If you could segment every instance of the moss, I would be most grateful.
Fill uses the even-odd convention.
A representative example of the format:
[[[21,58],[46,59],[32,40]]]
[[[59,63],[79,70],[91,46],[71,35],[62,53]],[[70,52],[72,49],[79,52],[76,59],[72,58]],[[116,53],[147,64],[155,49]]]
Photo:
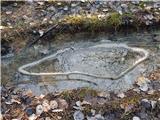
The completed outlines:
[[[118,14],[120,13],[114,12],[112,13],[111,14],[106,20],[106,26],[112,27],[112,25],[115,29],[116,31],[117,27],[120,27],[118,26],[122,25],[122,15]]]
[[[89,88],[83,88],[74,90],[68,91],[66,91],[62,92],[60,96],[65,99],[69,101],[74,100],[81,100],[85,98],[86,96],[90,96],[94,97],[97,96],[97,91],[93,90]]]

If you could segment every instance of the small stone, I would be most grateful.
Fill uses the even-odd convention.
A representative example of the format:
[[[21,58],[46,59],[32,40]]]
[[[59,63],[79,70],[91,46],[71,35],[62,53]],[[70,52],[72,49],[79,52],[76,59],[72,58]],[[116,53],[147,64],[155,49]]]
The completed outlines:
[[[74,3],[73,3],[72,2],[71,7],[74,7],[78,5]]]
[[[44,31],[40,30],[39,31],[40,36],[42,36],[44,33]]]
[[[117,94],[117,97],[122,98],[126,97],[125,96],[125,94],[124,93],[121,93]]]
[[[68,11],[68,7],[66,5],[63,9],[63,10]]]
[[[87,0],[80,0],[81,2],[85,2]]]
[[[100,114],[96,114],[95,117],[96,120],[105,120],[103,116]]]
[[[59,5],[59,6],[63,4],[60,2],[58,2],[57,5]]]
[[[59,107],[59,108],[63,109],[67,109],[68,108],[68,104],[66,100],[62,99],[58,99]]]
[[[134,88],[133,91],[137,92],[135,93],[140,93],[140,92],[139,88]]]
[[[143,76],[141,76],[137,78],[136,83],[139,87],[140,86],[142,85],[150,82],[150,80],[149,80]]]
[[[96,111],[93,109],[91,109],[91,112],[93,116],[95,115]]]
[[[108,9],[104,9],[101,11],[105,12],[108,12]]]
[[[141,104],[144,108],[149,109],[151,109],[151,105],[149,101],[150,100],[144,99],[141,100]]]
[[[84,114],[80,111],[75,111],[73,115],[74,119],[75,120],[84,120]]]
[[[81,101],[77,101],[76,104],[79,108],[81,105]]]
[[[50,103],[50,107],[51,109],[55,109],[59,106],[58,105],[57,101],[53,100],[51,100]]]
[[[132,120],[141,120],[139,117],[135,116],[134,116]]]
[[[148,91],[149,87],[148,89],[148,84],[146,83],[142,85],[139,87],[140,90],[144,92]]]
[[[12,14],[12,11],[6,11],[7,16],[8,15]]]
[[[42,103],[43,109],[45,112],[48,112],[50,109],[49,101],[48,100],[44,100]]]
[[[36,115],[41,115],[43,112],[43,106],[42,105],[38,105],[36,108]]]
[[[54,112],[56,113],[59,112],[63,112],[63,109],[55,109],[51,111]]]
[[[44,2],[36,2],[40,5],[44,5]]]
[[[46,9],[49,11],[56,11],[56,8],[53,6],[51,6]]]
[[[37,118],[38,117],[34,114],[31,115],[31,117],[30,115],[28,119],[31,120],[36,120]]]
[[[148,93],[149,95],[153,95],[155,91],[156,90],[149,90]]]
[[[99,97],[110,98],[110,93],[108,92],[102,92],[98,93],[98,95]]]
[[[45,120],[51,120],[51,118],[50,117],[46,117]]]
[[[150,21],[151,20],[154,18],[152,14],[151,15],[147,15],[147,17]]]
[[[153,109],[156,107],[157,101],[151,101],[152,110]]]
[[[81,102],[81,105],[91,105],[91,103],[87,101],[85,101],[85,100]]]
[[[28,116],[31,116],[33,113],[33,109],[31,108],[27,108],[25,111]]]

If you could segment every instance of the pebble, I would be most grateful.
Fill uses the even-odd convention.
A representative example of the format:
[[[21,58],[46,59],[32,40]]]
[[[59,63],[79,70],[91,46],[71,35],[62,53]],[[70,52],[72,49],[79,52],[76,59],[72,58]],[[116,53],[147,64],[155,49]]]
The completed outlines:
[[[106,12],[108,11],[108,9],[104,9],[101,11]]]
[[[91,112],[93,116],[95,115],[96,111],[93,109],[91,109]]]
[[[50,103],[50,107],[51,109],[55,109],[58,108],[58,104],[57,101],[53,100],[51,100]]]
[[[45,120],[51,120],[51,118],[50,117],[46,117]]]
[[[38,105],[36,108],[36,115],[41,115],[43,112],[43,106],[42,105]]]
[[[28,116],[31,116],[33,113],[33,109],[31,108],[27,108],[25,111]]]
[[[28,119],[31,120],[36,120],[37,118],[38,117],[34,114],[31,115],[31,117],[30,115]]]
[[[49,101],[48,100],[44,100],[42,103],[43,109],[45,112],[49,112],[47,111],[51,109],[49,103]]]
[[[59,112],[63,112],[63,109],[55,109],[51,111],[54,112],[56,113]]]
[[[72,2],[71,7],[74,7],[78,5],[73,3]]]
[[[152,110],[153,109],[156,107],[157,101],[151,101]]]
[[[135,116],[134,116],[132,120],[141,120],[139,117]]]
[[[95,117],[96,120],[104,120],[104,117],[100,114],[96,114]]]
[[[56,9],[54,6],[51,6],[46,9],[49,11],[54,11],[55,13]]]
[[[75,111],[73,115],[74,119],[75,120],[84,120],[84,114],[80,111]]]
[[[8,15],[12,14],[12,11],[6,11],[7,16]]]
[[[141,101],[141,105],[145,108],[147,109],[151,109],[152,105],[151,107],[150,101],[146,99],[142,99]]]
[[[148,84],[146,83],[142,85],[139,87],[140,90],[144,92],[148,91],[149,87],[148,89]]]
[[[77,101],[76,104],[79,108],[81,105],[81,101]]]
[[[68,7],[66,5],[63,9],[63,10],[68,11]]]
[[[123,93],[119,93],[118,92],[117,97],[122,98],[126,97],[125,96],[125,94]]]
[[[98,95],[100,97],[108,98],[109,100],[110,96],[110,93],[108,92],[99,92]],[[106,42],[105,40],[104,42]],[[109,40],[108,42],[110,42]],[[102,40],[102,42],[103,42],[103,41]]]
[[[38,31],[40,35],[41,37],[44,33],[45,32],[41,30]]]
[[[59,107],[59,108],[63,109],[67,109],[68,108],[68,104],[66,100],[62,99],[58,99]]]
[[[149,90],[147,93],[147,94],[152,95],[154,94],[155,90]]]

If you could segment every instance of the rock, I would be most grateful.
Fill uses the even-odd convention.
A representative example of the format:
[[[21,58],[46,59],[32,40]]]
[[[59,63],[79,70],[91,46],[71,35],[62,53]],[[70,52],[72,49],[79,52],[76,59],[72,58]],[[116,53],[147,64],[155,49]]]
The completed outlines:
[[[123,14],[121,6],[117,7],[115,9],[121,16]]]
[[[7,16],[8,15],[12,14],[12,11],[6,11]]]
[[[65,11],[68,11],[68,6],[66,6],[62,9]]]
[[[91,105],[91,103],[87,101],[86,102],[85,100],[81,102],[81,106],[84,105]]]
[[[79,108],[81,105],[81,101],[77,101],[76,104]]]
[[[96,114],[95,117],[96,120],[104,120],[104,117],[100,114]]]
[[[50,103],[50,107],[51,109],[55,109],[59,106],[58,105],[57,101],[53,100],[51,100]]]
[[[44,100],[42,103],[43,108],[44,112],[48,112],[51,108],[50,109],[49,101],[48,100]]]
[[[140,86],[150,82],[150,80],[149,80],[143,76],[141,76],[137,78],[136,83],[139,87]]]
[[[27,108],[25,111],[28,116],[31,116],[33,113],[33,109],[31,108]]]
[[[107,8],[105,9],[101,10],[104,12],[108,12],[108,9]]]
[[[58,99],[59,107],[61,109],[67,109],[68,108],[68,104],[66,100],[62,99]]]
[[[84,114],[80,111],[75,111],[73,115],[74,119],[75,120],[84,120]]]
[[[30,115],[28,119],[31,120],[36,120],[37,118],[38,117],[34,114],[31,115],[31,117]]]
[[[74,3],[73,4],[72,2],[71,7],[76,7],[78,5]]]
[[[135,116],[134,116],[132,120],[141,120],[139,117]]]
[[[51,120],[51,118],[50,117],[46,117],[45,120]]]
[[[145,16],[150,20],[152,20],[154,18],[152,14],[148,15]]]
[[[142,99],[141,101],[141,105],[145,108],[147,109],[151,109],[152,105],[151,107],[150,101],[146,99]]]
[[[117,97],[122,98],[126,97],[125,96],[125,94],[123,93],[119,93],[118,92]]]
[[[43,112],[43,106],[41,105],[37,105],[36,110],[36,115],[41,115]]]
[[[63,112],[63,109],[55,109],[51,111],[54,112],[56,113],[59,112]]]
[[[44,2],[36,2],[40,5],[44,5]]]
[[[96,111],[93,109],[91,109],[91,112],[93,116],[95,115]]]
[[[57,5],[59,5],[59,6],[63,4],[60,2],[58,2]]]
[[[157,101],[151,101],[152,110],[153,109],[156,107]]]
[[[108,92],[99,92],[98,95],[98,97],[102,97],[110,99],[110,93]]]
[[[54,6],[51,6],[46,9],[49,11],[54,11],[55,13],[56,9]]]
[[[139,88],[140,90],[146,92],[144,91],[148,91],[149,87],[148,89],[148,84],[144,83],[146,84],[141,85]]]
[[[38,31],[40,35],[41,37],[44,33],[45,32],[41,30]]]
[[[155,91],[156,90],[150,90],[147,92],[149,95],[153,95]]]

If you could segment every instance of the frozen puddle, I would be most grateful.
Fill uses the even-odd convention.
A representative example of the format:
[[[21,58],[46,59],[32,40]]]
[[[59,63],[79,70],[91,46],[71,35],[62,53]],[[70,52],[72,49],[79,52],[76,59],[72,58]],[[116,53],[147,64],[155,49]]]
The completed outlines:
[[[143,66],[142,62],[147,59],[148,55],[147,51],[143,49],[130,47],[124,44],[103,43],[101,44],[77,48],[75,47],[70,48],[66,48],[62,50],[57,51],[56,53],[41,59],[28,64],[22,66],[18,69],[21,74],[32,76],[49,76],[52,78],[50,82],[54,81],[58,81],[51,85],[50,83],[47,88],[52,91],[57,91],[67,89],[71,89],[79,87],[90,87],[101,90],[118,91],[120,90],[123,91],[133,86],[133,84],[136,78],[143,70]],[[38,86],[37,89],[41,89]],[[34,87],[34,85],[30,85],[32,86]]]

